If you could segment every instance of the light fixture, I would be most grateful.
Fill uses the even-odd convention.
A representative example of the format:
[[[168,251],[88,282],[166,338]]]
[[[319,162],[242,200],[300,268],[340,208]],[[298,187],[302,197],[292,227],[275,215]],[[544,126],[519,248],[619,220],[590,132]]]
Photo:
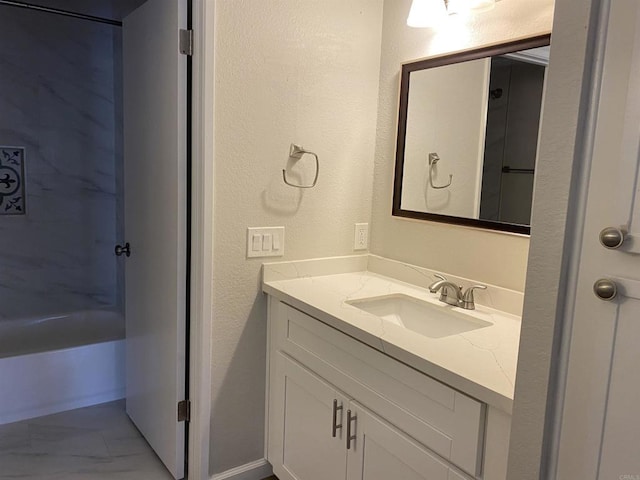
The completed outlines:
[[[412,0],[412,3],[407,20],[407,25],[416,28],[425,28],[435,26],[446,19],[447,15],[447,12],[444,0]]]
[[[436,26],[445,20],[447,15],[458,14],[463,14],[486,11],[492,9],[495,5],[495,0],[412,0],[411,6],[407,20],[407,25],[411,27],[420,28],[424,28]]]

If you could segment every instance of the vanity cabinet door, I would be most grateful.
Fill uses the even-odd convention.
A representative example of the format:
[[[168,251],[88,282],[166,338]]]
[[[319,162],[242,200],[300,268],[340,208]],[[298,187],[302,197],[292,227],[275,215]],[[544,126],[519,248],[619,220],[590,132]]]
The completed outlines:
[[[275,458],[270,458],[275,473],[280,480],[335,480],[346,479],[346,460],[344,430],[345,410],[349,400],[319,377],[279,351],[276,355],[280,377],[276,383],[282,397],[276,406],[276,423],[270,427],[276,430],[270,433],[277,443],[273,453]]]
[[[354,437],[348,450],[347,473],[347,480],[464,480],[469,478],[455,471],[446,463],[438,458],[432,453],[399,430],[376,415],[370,412],[356,402],[352,401],[349,406],[348,410],[351,414],[351,433]]]

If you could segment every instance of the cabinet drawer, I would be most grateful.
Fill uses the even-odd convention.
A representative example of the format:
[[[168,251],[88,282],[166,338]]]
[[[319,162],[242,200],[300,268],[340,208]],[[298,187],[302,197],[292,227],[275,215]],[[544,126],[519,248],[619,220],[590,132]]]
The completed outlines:
[[[272,323],[272,348],[286,352],[379,415],[433,451],[473,476],[480,476],[485,420],[485,405],[362,343],[283,303],[277,303],[275,307]]]

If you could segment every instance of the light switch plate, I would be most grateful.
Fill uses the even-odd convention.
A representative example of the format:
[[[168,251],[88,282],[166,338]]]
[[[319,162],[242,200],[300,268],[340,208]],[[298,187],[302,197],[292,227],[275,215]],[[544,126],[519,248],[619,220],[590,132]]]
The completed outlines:
[[[247,248],[247,258],[271,257],[284,256],[284,245],[285,227],[249,227],[247,230],[247,238],[246,242]]]

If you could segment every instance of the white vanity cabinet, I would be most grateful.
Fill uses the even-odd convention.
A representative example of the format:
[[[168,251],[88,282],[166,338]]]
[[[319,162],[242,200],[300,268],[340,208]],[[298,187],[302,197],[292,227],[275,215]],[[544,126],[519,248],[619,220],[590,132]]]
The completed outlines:
[[[484,404],[422,373],[274,298],[269,296],[269,348],[267,420],[267,458],[280,480],[389,480],[458,480],[476,478],[487,480],[503,480],[506,467],[506,446],[501,444],[508,441],[509,417],[505,414],[494,416],[494,412]]]
[[[414,480],[443,480],[464,479],[433,454],[400,431],[343,394],[295,361],[280,352],[276,358],[277,368],[282,376],[282,381],[278,382],[284,401],[274,405],[274,424],[270,425],[270,460],[274,468],[274,472],[280,480],[314,480],[339,479],[386,480],[392,479]]]

